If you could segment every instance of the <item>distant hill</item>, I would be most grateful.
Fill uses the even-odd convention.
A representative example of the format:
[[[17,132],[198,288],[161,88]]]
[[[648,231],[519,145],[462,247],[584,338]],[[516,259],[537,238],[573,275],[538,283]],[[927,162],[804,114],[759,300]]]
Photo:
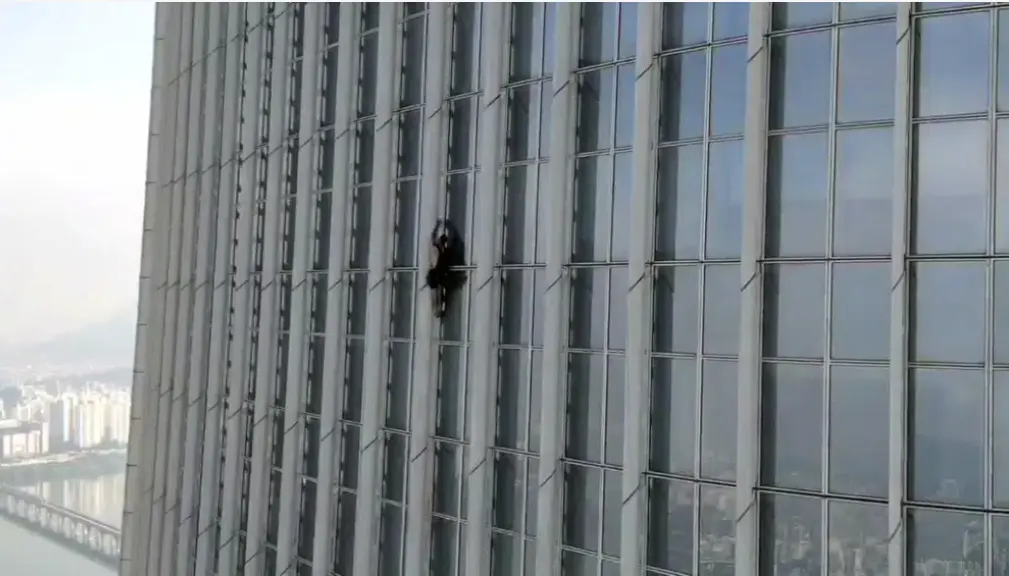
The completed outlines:
[[[63,334],[44,341],[23,346],[0,347],[0,363],[22,365],[28,364],[75,365],[87,364],[110,367],[117,366],[132,366],[135,338],[135,324],[136,312],[132,310],[125,310],[103,321],[89,325],[75,331]]]

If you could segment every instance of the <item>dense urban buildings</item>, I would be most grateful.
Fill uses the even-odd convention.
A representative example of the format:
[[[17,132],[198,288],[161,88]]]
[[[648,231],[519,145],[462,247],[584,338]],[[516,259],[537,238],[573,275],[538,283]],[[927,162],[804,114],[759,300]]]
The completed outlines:
[[[1009,12],[992,4],[824,3],[335,3],[165,4],[158,7],[139,319],[121,574],[434,575],[751,576],[1009,573],[1009,425],[995,416],[1009,407],[1009,229],[1005,215],[1009,155]],[[424,278],[431,261],[429,233],[438,218],[451,219],[465,238],[468,282],[445,318],[435,318]]]

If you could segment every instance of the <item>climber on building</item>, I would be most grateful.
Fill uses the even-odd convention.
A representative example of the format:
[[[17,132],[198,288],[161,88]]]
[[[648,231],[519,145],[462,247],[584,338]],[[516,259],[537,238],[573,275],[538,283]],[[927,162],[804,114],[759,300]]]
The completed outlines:
[[[433,252],[432,257],[432,265],[427,274],[427,285],[432,291],[432,300],[435,317],[445,317],[453,297],[466,281],[466,273],[458,268],[465,265],[465,252],[463,239],[451,221],[439,219],[432,232],[431,239]]]

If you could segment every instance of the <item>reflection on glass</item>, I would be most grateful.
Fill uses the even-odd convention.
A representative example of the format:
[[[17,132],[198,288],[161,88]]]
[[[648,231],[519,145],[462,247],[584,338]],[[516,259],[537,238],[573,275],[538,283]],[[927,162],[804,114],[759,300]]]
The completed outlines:
[[[798,134],[770,137],[768,149],[765,249],[768,257],[787,256],[824,256],[825,249],[829,178],[827,133]]]
[[[613,556],[620,556],[622,494],[622,472],[618,470],[604,470],[603,475],[603,490],[602,501],[603,505],[602,524],[601,553]]]
[[[763,342],[764,356],[770,358],[822,358],[824,354],[824,264],[766,264],[764,268],[764,285]]]
[[[915,27],[916,37],[916,73],[917,85],[914,91],[917,116],[932,116],[969,113],[986,111],[989,104],[989,34],[990,28],[989,13],[985,11],[949,16],[940,16],[919,19]],[[950,149],[957,149],[956,145],[950,145]]]
[[[791,488],[817,490],[821,489],[822,459],[823,370],[821,366],[766,363],[763,370],[761,402],[761,480],[763,484]]]
[[[743,167],[743,140],[738,140],[714,142],[709,145],[705,254],[705,258],[732,258],[737,259],[741,256],[743,219],[742,215],[744,190]]]
[[[983,516],[979,514],[923,509],[908,509],[907,514],[908,573],[914,570],[914,574],[931,575],[961,574],[965,576],[979,576],[984,573],[985,551]]]
[[[694,497],[692,483],[658,478],[649,478],[648,499],[647,553],[646,558],[647,566],[687,574],[692,573],[695,542],[694,517]],[[733,507],[729,513],[735,512]]]
[[[698,331],[698,268],[693,266],[656,267],[653,291],[653,349],[657,352],[670,352],[697,353]]]
[[[891,267],[889,262],[857,263],[836,263],[833,268],[832,289],[831,340],[831,357],[840,359],[883,360],[889,359],[890,283]]]
[[[525,350],[507,349],[500,349],[498,353],[498,381],[497,388],[495,445],[515,449],[523,449],[529,404],[528,354]]]
[[[707,50],[696,50],[690,52],[663,57],[661,61],[661,84],[659,104],[659,142],[669,142],[698,138],[703,135],[707,54]],[[663,4],[668,7],[673,4]]]
[[[613,110],[615,74],[613,68],[608,68],[579,74],[578,96],[577,152],[588,152],[610,148],[612,136],[611,127]]]
[[[909,497],[915,500],[980,506],[983,502],[983,477],[985,433],[983,413],[985,408],[983,371],[975,370],[912,368],[909,384],[909,461],[908,474]]]
[[[997,62],[998,66],[997,75],[997,107],[999,111],[1009,110],[1009,10],[999,10],[998,15]]]
[[[627,268],[622,266],[615,266],[610,269],[610,285],[608,298],[609,302],[608,311],[609,319],[607,335],[607,349],[611,351],[625,349],[627,333],[627,299],[628,287]]]
[[[992,566],[992,576],[1009,576],[1009,516],[999,515],[992,515],[992,536],[991,540]]]
[[[704,354],[721,354],[735,356],[738,352],[739,323],[740,313],[740,271],[738,265],[710,265],[705,268],[703,348]]]
[[[836,152],[833,233],[833,254],[841,256],[876,255],[887,255],[891,252],[892,236],[892,199],[893,155],[892,128],[886,127],[838,131],[836,137]]]
[[[912,264],[910,278],[909,358],[915,361],[940,362],[982,363],[984,359],[985,323],[985,263],[981,261],[971,262],[917,262]]]
[[[830,373],[829,491],[839,493],[879,497],[886,498],[889,474],[888,469],[889,448],[885,440],[889,434],[889,370],[883,367],[849,366],[832,366]]]
[[[604,462],[616,466],[622,465],[623,459],[624,388],[625,364],[623,356],[611,355],[607,357],[607,374],[605,408],[605,418],[606,428],[604,449],[605,453]],[[619,483],[617,489],[619,494]]]
[[[833,6],[828,3],[786,3],[782,2],[773,4],[772,9],[772,26],[774,30],[780,30],[827,23],[832,21]]]
[[[658,184],[656,193],[655,260],[662,261],[698,258],[699,251],[703,190],[702,182],[703,166],[703,145],[691,145],[659,149]]]
[[[849,502],[831,501],[828,505],[828,576],[846,576],[854,574],[879,575],[886,574],[888,565],[888,523],[886,506],[882,505]]]
[[[917,254],[985,253],[986,248],[986,227],[978,224],[984,222],[987,211],[988,169],[987,157],[989,124],[985,121],[922,124],[915,127],[915,177],[916,189],[912,196],[913,223],[912,236],[912,250]]]
[[[763,575],[785,576],[800,575],[816,575],[821,573],[822,561],[822,538],[821,505],[819,499],[794,496],[763,494],[760,499],[760,549],[759,556],[760,566],[759,573]]]
[[[588,66],[614,60],[616,53],[616,43],[618,36],[618,10],[621,3],[609,2],[581,4],[581,20],[580,66]],[[548,30],[547,35],[552,36],[552,30]]]
[[[735,361],[704,360],[702,370],[702,391],[700,476],[725,480],[734,480],[736,472],[737,375],[737,366]]]
[[[829,119],[831,76],[831,32],[819,32],[771,38],[770,50],[770,104],[769,125],[771,129],[789,128],[827,124]],[[832,9],[830,4],[775,3],[773,8],[804,9],[826,7],[828,12]]]
[[[629,147],[632,143],[635,121],[635,73],[633,64],[627,64],[617,67],[616,78],[616,101],[614,147]],[[626,4],[632,6],[634,4]]]
[[[744,125],[746,89],[746,45],[741,43],[712,49],[710,125],[710,135],[715,136],[744,133]]]
[[[893,118],[894,96],[893,79],[895,75],[896,51],[892,49],[896,38],[896,26],[892,21],[877,24],[840,28],[839,35],[837,121],[844,122],[880,120]]]
[[[735,541],[735,489],[701,485],[699,499],[698,567],[698,576],[730,576],[734,575]]]
[[[694,475],[694,448],[697,429],[695,419],[697,394],[696,377],[696,363],[693,359],[677,358],[652,358],[652,369],[649,468],[658,472]]]
[[[633,153],[614,154],[613,166],[614,174],[612,209],[610,260],[616,262],[628,260],[629,243],[634,227],[631,216],[631,208],[633,200],[634,181],[633,176]]]
[[[994,316],[992,324],[993,337],[994,341],[993,348],[994,362],[1000,364],[1009,364],[1009,262],[1001,260],[992,261],[994,281],[994,293],[992,298],[994,307]]]

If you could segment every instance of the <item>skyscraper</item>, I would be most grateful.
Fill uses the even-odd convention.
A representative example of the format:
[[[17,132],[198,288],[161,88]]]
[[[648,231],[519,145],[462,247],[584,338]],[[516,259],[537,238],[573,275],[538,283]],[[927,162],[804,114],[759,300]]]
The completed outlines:
[[[996,416],[1009,404],[1009,274],[1004,175],[1009,168],[1009,12],[991,4],[825,3],[460,3],[180,4],[158,5],[139,323],[121,575],[178,574],[656,576],[872,575],[1005,573],[1009,554],[1009,426]],[[435,318],[423,277],[431,263],[429,234],[438,218],[451,219],[465,239],[467,283],[445,318]]]

